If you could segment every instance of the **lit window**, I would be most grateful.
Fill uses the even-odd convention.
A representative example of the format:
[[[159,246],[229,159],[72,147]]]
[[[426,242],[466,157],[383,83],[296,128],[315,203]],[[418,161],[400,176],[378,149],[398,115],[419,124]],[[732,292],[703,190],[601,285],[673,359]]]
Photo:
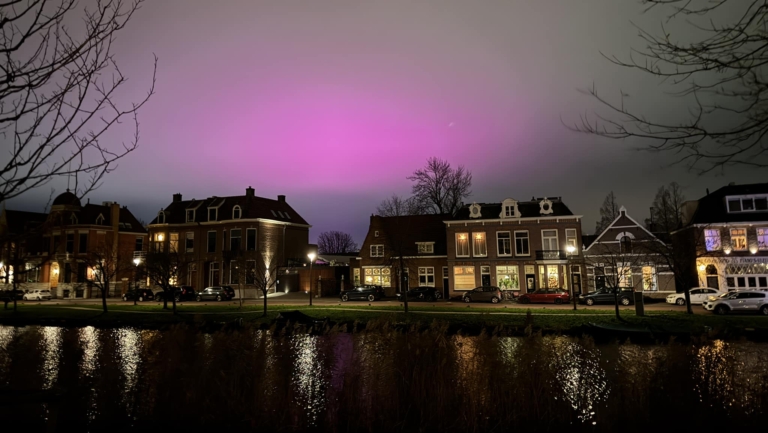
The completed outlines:
[[[434,267],[418,267],[419,281],[419,286],[433,287],[435,286],[434,271]]]
[[[633,288],[633,279],[631,266],[628,264],[619,264],[617,269],[618,273],[618,286],[622,288]]]
[[[511,236],[510,232],[497,232],[497,252],[498,256],[512,256],[511,247]]]
[[[179,234],[177,233],[170,233],[169,236],[169,252],[174,253],[178,252]],[[138,243],[138,239],[137,237],[137,241]]]
[[[483,257],[487,256],[487,249],[485,233],[473,233],[473,255],[476,257]]]
[[[355,286],[359,286],[360,284],[360,268],[355,268],[353,271],[353,272],[354,278],[353,276]]]
[[[456,233],[456,257],[469,257],[469,233]]]
[[[373,257],[384,257],[384,245],[371,245],[370,248],[370,256]]]
[[[761,250],[768,250],[768,228],[758,228],[757,231],[757,237],[758,249]]]
[[[542,288],[560,288],[559,281],[559,269],[558,265],[539,265],[539,275],[540,283]]]
[[[706,229],[705,232],[705,246],[707,251],[716,251],[721,249],[721,244],[720,233],[719,229]]]
[[[731,245],[734,251],[743,251],[747,250],[747,242],[746,229],[730,229],[731,241]]]
[[[519,290],[520,288],[519,281],[518,266],[496,266],[497,282],[499,287],[504,290]]]
[[[375,285],[379,285],[383,287],[391,287],[391,271],[389,267],[385,268],[364,268],[364,278],[365,284]]]
[[[475,268],[470,266],[454,266],[454,290],[471,290],[475,288]]]
[[[656,271],[655,267],[651,266],[642,266],[643,290],[646,291],[654,291],[658,290],[656,283]]]

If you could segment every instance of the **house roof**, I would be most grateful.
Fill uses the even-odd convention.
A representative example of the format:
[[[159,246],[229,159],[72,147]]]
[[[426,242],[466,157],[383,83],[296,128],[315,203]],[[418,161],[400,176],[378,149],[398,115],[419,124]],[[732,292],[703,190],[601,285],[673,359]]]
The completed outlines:
[[[57,206],[61,205],[68,206],[81,206],[81,203],[78,197],[68,189],[65,192],[57,196],[52,202],[52,206]]]
[[[551,197],[547,198],[552,202],[552,213],[542,215],[540,203],[544,198],[533,199],[529,201],[518,201],[517,203],[521,218],[535,218],[565,216],[574,216],[572,212],[562,201],[559,197]],[[477,218],[470,218],[470,207],[474,204],[466,204],[460,208],[452,219],[457,220],[474,220],[499,219],[502,211],[502,202],[497,203],[475,203],[481,206],[480,210],[481,216]]]
[[[596,243],[601,244],[605,242],[616,242],[618,238],[626,235],[635,240],[635,238],[631,231],[635,231],[640,236],[639,240],[643,240],[650,241],[659,240],[663,241],[631,217],[627,213],[626,209],[622,206],[619,211],[619,215],[600,233],[593,235],[582,235],[583,248],[587,250]]]
[[[391,233],[397,233],[397,241],[402,243],[402,254],[405,256],[419,256],[417,243],[426,242],[430,242],[434,243],[434,252],[426,255],[447,255],[446,238],[446,231],[444,221],[450,218],[450,214],[430,214],[428,215],[415,215],[391,217],[383,217],[377,216],[373,218],[380,218],[380,226],[384,232],[385,236]]]
[[[10,210],[6,209],[4,212],[5,216],[5,220],[10,234],[21,234],[28,230],[30,226],[38,226],[42,224],[46,221],[48,215],[44,213]]]
[[[726,201],[726,197],[730,196],[764,194],[768,194],[768,183],[759,183],[757,184],[735,185],[725,186],[705,196],[698,200],[698,205],[691,219],[691,224],[733,223],[737,222],[764,221],[768,220],[768,212],[764,211],[758,211],[734,213],[728,213]]]
[[[105,220],[99,225],[112,226],[112,216],[111,207],[106,205],[99,205],[88,203],[77,213],[78,224],[82,225],[86,224],[93,225],[97,225],[97,220],[101,214]],[[141,223],[126,207],[121,207],[119,213],[118,230],[146,233],[145,229]]]
[[[303,225],[309,225],[307,221],[302,217],[284,200],[275,200],[256,196],[240,195],[242,196],[215,197],[199,200],[174,201],[162,210],[165,214],[165,224],[181,224],[186,223],[186,210],[196,210],[194,217],[194,222],[208,222],[208,207],[214,207],[218,208],[216,221],[232,220],[234,206],[239,206],[241,210],[241,219],[267,219]],[[159,214],[149,224],[157,224]]]

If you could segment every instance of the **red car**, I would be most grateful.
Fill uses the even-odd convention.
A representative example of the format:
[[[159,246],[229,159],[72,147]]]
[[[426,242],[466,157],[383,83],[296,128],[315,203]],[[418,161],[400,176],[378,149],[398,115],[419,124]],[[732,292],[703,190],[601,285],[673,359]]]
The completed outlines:
[[[518,299],[518,302],[526,304],[531,303],[551,303],[560,304],[567,303],[571,300],[568,292],[560,289],[539,289],[533,292],[520,295]]]

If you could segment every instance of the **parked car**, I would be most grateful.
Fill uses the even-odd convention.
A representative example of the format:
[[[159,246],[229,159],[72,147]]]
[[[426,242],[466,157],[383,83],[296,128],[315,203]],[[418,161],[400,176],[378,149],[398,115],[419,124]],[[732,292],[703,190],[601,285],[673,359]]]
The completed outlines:
[[[343,290],[340,294],[340,299],[344,302],[351,300],[367,300],[371,302],[381,299],[384,295],[383,287],[378,285],[363,285],[357,286],[349,290]]]
[[[718,295],[712,295],[708,296],[707,300],[706,300],[702,302],[702,306],[704,309],[708,309],[708,305],[722,298],[724,298],[731,294],[731,293],[735,293],[735,291],[731,291],[729,292],[725,292]]]
[[[596,304],[613,304],[615,301],[614,289],[603,288],[585,295],[580,295],[579,299],[579,303],[583,303],[590,306]],[[631,290],[621,289],[618,294],[620,304],[625,306],[633,304],[633,291]]]
[[[136,300],[142,302],[152,300],[156,297],[150,289],[145,288],[143,289],[131,289],[126,292],[122,297],[123,301]]]
[[[172,290],[176,302],[191,300],[196,300],[196,292],[192,286],[181,286],[179,287],[173,287]],[[161,301],[163,300],[165,295],[165,291],[160,291],[155,293],[156,300]]]
[[[468,303],[475,301],[488,301],[494,303],[500,302],[503,298],[500,288],[495,286],[481,286],[465,293],[462,298],[463,302]]]
[[[50,290],[44,289],[36,289],[31,291],[24,294],[23,296],[23,300],[50,300],[52,297]]]
[[[561,289],[538,289],[533,292],[520,295],[517,301],[524,304],[533,303],[553,303],[557,304],[568,303],[570,299],[569,293]]]
[[[691,304],[700,304],[707,300],[711,296],[716,296],[719,292],[716,288],[697,287],[689,290],[690,300]],[[670,304],[685,305],[685,293],[677,293],[666,296],[666,302]]]
[[[756,290],[743,290],[729,293],[725,296],[714,301],[706,304],[705,309],[721,315],[730,313],[747,312],[758,312],[764,315],[768,316],[768,293]]]
[[[215,286],[211,287],[207,287],[202,291],[197,293],[196,298],[197,301],[208,300],[214,300],[218,301],[225,300],[231,300],[234,296],[234,289],[229,286]]]
[[[15,299],[18,300],[22,300],[25,293],[25,292],[19,289],[10,289],[8,290],[0,291],[0,299],[7,299],[11,301]]]
[[[420,300],[433,301],[442,298],[442,293],[438,290],[432,287],[418,287],[408,290],[406,293],[408,300]],[[398,300],[403,300],[403,293],[399,292],[398,291],[397,296]]]

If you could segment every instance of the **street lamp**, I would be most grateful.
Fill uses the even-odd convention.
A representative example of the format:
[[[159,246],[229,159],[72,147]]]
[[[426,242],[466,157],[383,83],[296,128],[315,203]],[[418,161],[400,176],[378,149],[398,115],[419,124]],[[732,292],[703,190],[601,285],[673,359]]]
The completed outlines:
[[[568,263],[569,273],[567,277],[571,279],[571,282],[570,282],[572,294],[573,310],[577,310],[577,299],[575,289],[573,282],[573,269],[571,261],[572,261],[572,256],[576,250],[576,247],[573,245],[567,245],[566,249],[568,256]]]
[[[312,288],[313,283],[312,276],[312,266],[316,256],[314,252],[308,254],[308,257],[310,261],[310,265],[309,286],[309,305],[312,306],[313,286]]]
[[[133,259],[133,261],[136,267],[135,270],[134,290],[134,294],[133,298],[134,302],[134,305],[137,305],[138,289],[138,267],[141,261],[140,258],[137,257]]]

